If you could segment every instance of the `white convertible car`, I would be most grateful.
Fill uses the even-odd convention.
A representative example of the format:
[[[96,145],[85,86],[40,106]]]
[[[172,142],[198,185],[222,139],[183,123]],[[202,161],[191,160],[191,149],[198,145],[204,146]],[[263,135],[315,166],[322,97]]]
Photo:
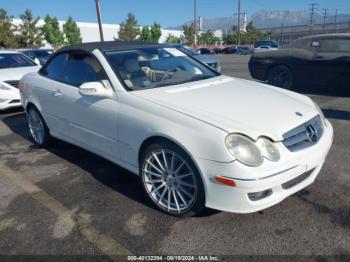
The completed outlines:
[[[323,115],[318,106],[305,96],[263,84],[222,75],[177,49],[166,45],[116,42],[88,43],[64,48],[55,53],[38,73],[27,74],[20,83],[22,102],[27,113],[30,131],[35,142],[41,146],[48,146],[53,137],[64,140],[104,157],[139,176],[146,194],[156,207],[170,215],[185,216],[194,215],[206,207],[232,212],[243,213],[254,212],[276,204],[288,196],[311,184],[319,173],[332,143],[333,131],[331,124]]]
[[[30,59],[24,55],[18,52],[14,51],[0,51],[0,111],[3,110],[15,107],[21,107],[20,94],[18,87],[19,82],[22,77],[29,72],[33,72],[37,71],[41,68]]]

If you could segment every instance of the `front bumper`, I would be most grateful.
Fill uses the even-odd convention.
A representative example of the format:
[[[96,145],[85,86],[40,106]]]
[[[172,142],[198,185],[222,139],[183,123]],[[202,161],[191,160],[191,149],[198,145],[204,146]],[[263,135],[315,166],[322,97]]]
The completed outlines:
[[[281,144],[280,146],[285,148],[281,153],[281,160],[277,162],[267,162],[258,167],[249,167],[244,165],[237,161],[226,163],[222,163],[201,159],[196,159],[203,178],[206,192],[206,206],[210,208],[237,213],[249,213],[258,211],[274,205],[280,202],[287,197],[313,183],[320,171],[333,141],[333,128],[327,120],[327,127],[325,127],[323,136],[316,144],[307,149],[296,152],[291,152]],[[215,176],[219,176],[233,179],[237,187],[232,187],[221,184],[215,180]],[[252,200],[248,194],[259,192],[268,192],[272,191],[263,198],[259,200]]]
[[[21,107],[22,105],[20,99],[14,99],[16,100],[11,100],[4,102],[0,103],[0,110],[4,110],[17,107]]]

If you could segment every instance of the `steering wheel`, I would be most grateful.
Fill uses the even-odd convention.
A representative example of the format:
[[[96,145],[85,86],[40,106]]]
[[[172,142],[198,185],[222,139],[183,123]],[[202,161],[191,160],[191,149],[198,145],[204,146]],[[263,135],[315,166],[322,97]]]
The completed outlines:
[[[164,73],[161,79],[161,81],[163,81],[170,78],[171,76],[175,75],[175,73],[177,70],[174,72],[173,72],[169,70],[165,71],[164,72]]]

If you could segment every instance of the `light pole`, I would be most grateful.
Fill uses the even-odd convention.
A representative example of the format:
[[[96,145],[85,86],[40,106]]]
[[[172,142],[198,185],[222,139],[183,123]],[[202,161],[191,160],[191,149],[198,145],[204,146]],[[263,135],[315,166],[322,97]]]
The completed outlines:
[[[196,47],[197,43],[197,13],[196,0],[194,0],[194,44]]]
[[[238,6],[238,11],[237,15],[238,15],[237,31],[237,35],[238,45],[240,45],[240,17],[241,13],[240,8],[240,0],[238,0],[238,4],[237,8]]]
[[[95,0],[96,9],[98,21],[99,27],[100,38],[101,42],[104,42],[104,38],[103,34],[102,23],[100,11],[100,7],[99,0]]]

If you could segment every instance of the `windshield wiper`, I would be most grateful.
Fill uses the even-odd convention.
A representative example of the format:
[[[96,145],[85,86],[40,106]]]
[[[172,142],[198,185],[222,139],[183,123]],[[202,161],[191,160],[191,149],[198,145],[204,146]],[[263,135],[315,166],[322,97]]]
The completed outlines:
[[[213,77],[211,76],[197,75],[195,76],[194,76],[189,80],[192,81],[199,80],[203,80],[208,79]]]

